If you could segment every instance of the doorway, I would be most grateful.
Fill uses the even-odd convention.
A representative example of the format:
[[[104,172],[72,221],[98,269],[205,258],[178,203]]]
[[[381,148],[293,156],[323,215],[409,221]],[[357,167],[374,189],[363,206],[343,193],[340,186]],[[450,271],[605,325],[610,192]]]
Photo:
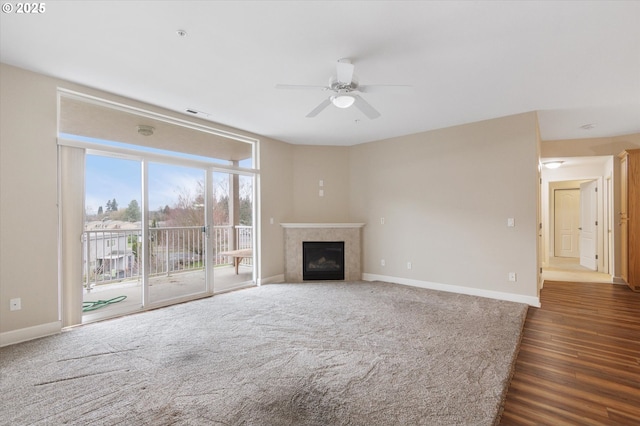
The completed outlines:
[[[595,281],[599,282],[610,280],[610,277],[597,271],[597,265],[595,259],[596,233],[592,226],[588,228],[589,232],[585,232],[586,224],[596,220],[591,216],[597,212],[597,200],[593,197],[585,196],[585,191],[588,196],[596,185],[596,181],[568,181],[553,183],[552,188],[553,200],[550,215],[553,219],[553,236],[552,240],[553,248],[546,267],[542,269],[544,279],[574,281],[578,280],[589,282]]]
[[[220,254],[234,249],[253,250],[253,177],[231,173],[170,162],[146,161],[144,152],[141,159],[94,150],[85,156],[85,219],[83,245],[83,323],[158,306],[170,304],[240,287],[253,283],[253,258],[249,255],[232,268],[234,259]]]
[[[612,206],[611,197],[611,176],[613,172],[613,159],[609,156],[604,157],[562,158],[563,166],[559,169],[541,169],[541,192],[543,252],[541,266],[542,280],[590,282],[613,282],[612,263],[609,258],[612,252],[612,241],[609,224]],[[584,191],[592,190],[591,199],[579,196],[581,184]],[[586,258],[592,261],[590,266],[581,265],[580,256],[587,252]],[[593,226],[584,234],[584,220]],[[580,212],[581,200],[585,209],[588,204],[587,214]],[[551,159],[543,159],[543,163]]]
[[[256,234],[254,227],[257,140],[141,110],[61,91],[59,95],[60,118],[58,139],[59,153],[61,221],[59,251],[61,266],[60,282],[63,327],[71,326],[209,296],[220,291],[255,285],[257,281],[254,265]],[[242,261],[242,265],[234,265],[234,258],[218,256],[220,252],[241,246],[249,253]],[[227,188],[223,195],[215,190],[221,187]],[[213,219],[226,217],[224,223]],[[78,234],[83,240],[78,246]]]
[[[207,295],[211,287],[207,253],[211,251],[205,230],[210,220],[205,209],[206,199],[205,186],[207,170],[168,162],[159,162],[105,152],[94,151],[85,155],[85,205],[83,241],[83,322],[133,312],[146,307]]]

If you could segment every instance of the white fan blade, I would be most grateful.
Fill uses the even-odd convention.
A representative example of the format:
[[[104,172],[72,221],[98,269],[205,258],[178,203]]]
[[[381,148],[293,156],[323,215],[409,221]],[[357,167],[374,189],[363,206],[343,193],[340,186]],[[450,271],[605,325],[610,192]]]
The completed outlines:
[[[355,99],[354,105],[369,118],[374,119],[380,117],[381,114],[367,102],[363,98],[358,95],[352,95]]]
[[[348,85],[351,84],[353,76],[354,70],[354,65],[347,60],[343,59],[337,62],[337,79],[340,83]]]
[[[363,93],[383,93],[381,92],[390,93],[403,93],[401,94],[408,93],[413,87],[409,85],[359,85],[357,90]]]
[[[309,113],[305,117],[311,118],[316,116],[328,106],[331,104],[330,98],[327,98]]]
[[[274,87],[277,89],[283,89],[287,90],[292,89],[315,90],[329,90],[329,87],[324,86],[304,85],[294,85],[278,84]]]

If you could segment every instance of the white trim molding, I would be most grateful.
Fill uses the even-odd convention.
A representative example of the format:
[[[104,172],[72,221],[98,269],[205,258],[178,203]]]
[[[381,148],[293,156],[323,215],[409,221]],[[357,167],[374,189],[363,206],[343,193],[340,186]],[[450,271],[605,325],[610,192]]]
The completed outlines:
[[[264,278],[258,280],[258,286],[270,284],[276,284],[283,283],[285,282],[285,278],[284,274],[281,274],[273,276]]]
[[[30,340],[60,333],[62,330],[62,325],[61,321],[56,321],[54,322],[48,323],[1,333],[0,334],[0,347],[11,345]]]
[[[626,281],[621,277],[617,276],[613,276],[615,277],[612,277],[612,283],[615,284],[623,285],[627,285]]]
[[[366,223],[281,223],[280,225],[284,228],[362,228]]]
[[[534,307],[541,307],[539,297],[528,296],[469,287],[460,286],[410,279],[387,276],[367,273],[363,273],[363,280],[368,281],[382,281],[422,288],[448,292],[502,300],[527,304]]]
[[[258,284],[253,282],[244,282],[235,284],[224,288],[219,290],[215,289],[215,281],[214,283],[214,291],[213,296],[224,293],[238,290],[247,288],[256,287],[258,286]]]

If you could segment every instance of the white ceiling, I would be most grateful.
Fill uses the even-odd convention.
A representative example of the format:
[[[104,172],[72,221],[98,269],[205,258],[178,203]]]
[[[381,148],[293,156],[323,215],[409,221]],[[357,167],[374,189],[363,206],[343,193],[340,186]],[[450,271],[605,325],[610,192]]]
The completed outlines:
[[[640,1],[499,2],[377,1],[49,1],[42,14],[1,13],[0,18],[0,61],[182,112],[189,108],[208,113],[207,119],[254,133],[297,144],[349,145],[536,110],[538,110],[542,140],[612,136],[640,132]],[[326,85],[335,71],[336,60],[350,57],[361,84],[411,84],[410,93],[362,94],[383,116],[371,121],[354,107],[343,110],[330,106],[314,119],[304,116],[329,95],[321,91],[275,90],[275,84]],[[188,33],[184,38],[175,34],[180,28]],[[580,128],[588,123],[596,126],[590,130]]]

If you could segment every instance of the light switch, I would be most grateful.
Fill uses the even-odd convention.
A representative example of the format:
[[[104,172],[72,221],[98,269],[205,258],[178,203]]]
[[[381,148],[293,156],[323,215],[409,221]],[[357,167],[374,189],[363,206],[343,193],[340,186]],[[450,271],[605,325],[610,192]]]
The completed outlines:
[[[319,197],[323,197],[324,195],[324,191],[325,190],[321,189],[319,191]]]
[[[319,187],[323,187],[324,186],[324,182],[323,180],[319,180]]]
[[[514,218],[508,218],[507,221],[507,226],[509,227],[513,227],[515,226],[515,222]]]

